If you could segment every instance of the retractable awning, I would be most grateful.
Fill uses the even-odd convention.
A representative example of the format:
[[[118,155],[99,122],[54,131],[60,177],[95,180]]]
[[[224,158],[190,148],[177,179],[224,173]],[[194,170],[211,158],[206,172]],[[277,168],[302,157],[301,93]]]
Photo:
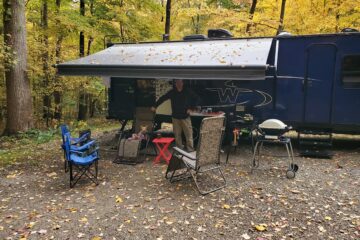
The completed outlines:
[[[272,38],[258,38],[256,39],[237,39],[172,42],[143,43],[133,44],[117,44],[97,53],[72,61],[56,65],[58,74],[63,75],[73,75],[96,76],[154,79],[172,79],[241,80],[260,80],[265,78],[266,63],[271,46]]]

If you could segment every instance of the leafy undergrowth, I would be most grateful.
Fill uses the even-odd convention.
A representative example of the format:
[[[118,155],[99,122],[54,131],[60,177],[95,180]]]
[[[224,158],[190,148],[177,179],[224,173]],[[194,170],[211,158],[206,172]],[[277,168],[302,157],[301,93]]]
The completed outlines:
[[[54,158],[54,152],[58,152],[60,148],[61,134],[59,126],[44,130],[36,129],[32,129],[26,132],[23,132],[13,136],[6,136],[0,137],[0,167],[5,167],[11,165],[20,165],[24,164],[37,165],[40,160],[50,159]],[[73,136],[77,136],[79,131],[87,129],[91,129],[92,133],[95,135],[99,132],[109,131],[118,127],[119,127],[119,123],[115,121],[111,121],[103,119],[92,119],[87,122],[79,121],[67,123]]]

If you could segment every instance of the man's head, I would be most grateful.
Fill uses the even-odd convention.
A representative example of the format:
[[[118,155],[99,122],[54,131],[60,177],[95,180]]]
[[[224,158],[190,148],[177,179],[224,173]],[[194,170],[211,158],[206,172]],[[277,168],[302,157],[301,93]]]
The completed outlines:
[[[175,85],[176,89],[180,92],[183,90],[183,86],[184,84],[182,79],[176,79],[175,81]]]

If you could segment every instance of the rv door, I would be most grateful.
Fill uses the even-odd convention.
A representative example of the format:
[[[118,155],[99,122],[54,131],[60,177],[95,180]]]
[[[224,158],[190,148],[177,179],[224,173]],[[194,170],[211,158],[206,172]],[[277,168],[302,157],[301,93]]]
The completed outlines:
[[[307,48],[306,67],[306,72],[304,84],[304,104],[303,117],[305,123],[331,123],[333,89],[335,66],[337,47],[333,44],[312,44]]]

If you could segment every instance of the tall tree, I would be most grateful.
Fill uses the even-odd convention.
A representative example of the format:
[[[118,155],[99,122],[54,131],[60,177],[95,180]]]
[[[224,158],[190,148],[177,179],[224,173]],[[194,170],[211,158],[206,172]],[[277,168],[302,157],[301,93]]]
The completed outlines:
[[[13,134],[19,131],[25,131],[32,127],[33,123],[32,102],[30,84],[27,73],[27,54],[26,31],[25,6],[25,0],[3,0],[3,9],[4,35],[5,51],[13,57],[5,58],[5,72],[6,84],[7,106],[7,122],[5,132],[7,134]]]
[[[87,103],[87,95],[83,85],[82,87],[80,87],[79,101],[78,114],[78,120],[86,120],[87,118],[87,108],[88,110]],[[85,41],[84,32],[82,31],[80,32],[79,45],[79,55],[80,57],[84,57],[85,53]],[[85,0],[80,0],[80,14],[81,16],[85,16]]]
[[[335,32],[339,32],[339,28],[340,12],[340,7],[341,3],[340,0],[336,0],[336,11],[335,18],[336,22],[335,23]]]
[[[252,2],[249,14],[249,21],[246,27],[246,33],[250,35],[251,35],[251,28],[253,25],[253,19],[256,8],[257,2],[257,0],[252,0]]]
[[[200,32],[200,15],[199,13],[201,9],[201,2],[197,2],[199,3],[195,3],[195,8],[197,8],[198,12],[197,10],[196,16],[192,16],[191,19],[193,28],[193,32],[196,34],[199,34]],[[191,7],[191,5],[190,0],[188,0],[188,5],[190,9]]]
[[[284,26],[284,18],[285,12],[286,0],[282,0],[280,15],[279,24],[277,32],[278,35],[282,30],[283,32]]]
[[[165,31],[164,40],[170,40],[170,32],[171,16],[171,0],[167,0],[166,5],[166,9],[165,26]]]
[[[58,75],[56,75],[54,80],[55,84],[55,89],[53,94],[54,98],[55,107],[54,108],[54,118],[58,120],[60,120],[62,115],[61,98],[60,85],[60,80]],[[59,64],[61,59],[61,48],[63,39],[63,35],[61,30],[58,30],[56,38],[55,55],[55,60],[56,64]],[[56,18],[55,20],[56,26],[60,26],[60,14],[61,0],[56,0]]]
[[[43,86],[42,86],[44,90],[43,103],[43,116],[46,120],[46,125],[49,126],[49,119],[51,116],[51,98],[49,90],[50,77],[49,64],[49,47],[48,26],[48,5],[47,0],[42,0],[41,18],[42,38],[42,57],[43,71]]]

